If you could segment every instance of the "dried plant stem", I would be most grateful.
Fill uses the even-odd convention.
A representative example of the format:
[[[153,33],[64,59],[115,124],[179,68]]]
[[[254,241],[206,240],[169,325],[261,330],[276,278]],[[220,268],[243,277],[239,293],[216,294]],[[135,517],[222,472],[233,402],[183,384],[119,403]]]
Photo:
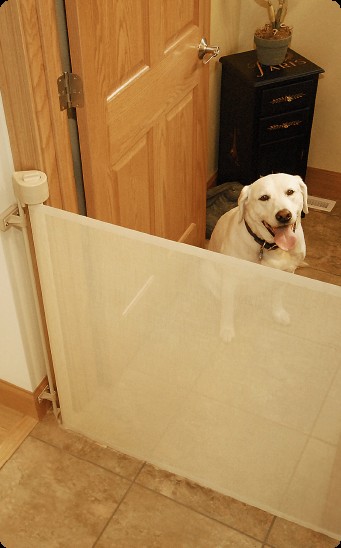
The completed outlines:
[[[287,0],[279,0],[279,5],[277,11],[275,9],[273,5],[272,0],[267,0],[268,6],[269,19],[272,27],[275,31],[275,29],[279,30],[284,20],[287,10]]]

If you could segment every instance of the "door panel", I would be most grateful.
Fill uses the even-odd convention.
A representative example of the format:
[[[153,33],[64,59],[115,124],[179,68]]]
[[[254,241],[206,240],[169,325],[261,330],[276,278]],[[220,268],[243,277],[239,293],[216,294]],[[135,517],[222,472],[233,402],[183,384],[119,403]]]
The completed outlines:
[[[85,107],[78,110],[78,118],[88,216],[172,239],[179,239],[192,224],[196,229],[191,231],[191,243],[203,244],[205,223],[206,137],[208,68],[197,57],[197,47],[202,36],[208,34],[209,14],[209,2],[200,0],[85,0],[65,0],[73,71],[81,76],[84,85]]]
[[[150,233],[154,233],[154,226],[150,223],[154,216],[154,201],[152,189],[153,175],[153,171],[150,162],[152,142],[152,135],[151,131],[145,135],[132,147],[121,158],[112,169],[114,185],[117,185],[118,197],[118,207],[117,214],[118,224],[128,228],[132,221],[136,230]]]
[[[178,240],[187,228],[190,221],[195,218],[195,212],[192,206],[193,190],[191,183],[193,176],[193,136],[194,126],[193,122],[194,108],[193,93],[191,92],[166,114],[165,121],[165,140],[161,141],[162,150],[167,168],[164,179],[165,183],[163,188],[156,190],[160,201],[163,200],[162,206],[163,214],[160,218],[164,220],[164,226],[157,226],[158,232],[168,234],[170,239]],[[172,209],[168,208],[168,201],[173,205]]]

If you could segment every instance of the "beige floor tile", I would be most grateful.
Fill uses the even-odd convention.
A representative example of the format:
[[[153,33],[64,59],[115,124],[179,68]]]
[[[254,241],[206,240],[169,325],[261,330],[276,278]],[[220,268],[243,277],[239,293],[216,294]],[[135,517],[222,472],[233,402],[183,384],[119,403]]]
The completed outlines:
[[[306,439],[306,435],[234,407],[197,395],[188,399],[187,407],[182,410],[181,416],[171,425],[153,454],[152,462],[160,468],[171,468],[175,472],[200,483],[202,477],[205,484],[214,489],[246,502],[251,505],[266,508],[277,508],[283,495],[303,449]]]
[[[128,548],[149,548],[153,547],[162,548],[201,548],[261,548],[261,543],[246,536],[179,504],[159,494],[150,491],[138,485],[134,485],[113,517],[97,544],[95,548],[109,548],[113,547]]]
[[[187,396],[187,390],[176,385],[172,385],[162,380],[154,378],[135,369],[127,367],[117,383],[104,386],[98,385],[94,388],[94,393],[90,401],[77,413],[73,412],[69,401],[67,405],[67,411],[64,415],[66,426],[89,437],[125,453],[132,455],[141,460],[148,460],[153,449],[163,434],[168,424],[172,422]]]
[[[295,524],[279,518],[276,518],[275,522],[268,539],[268,543],[275,548],[334,548],[338,546],[338,541],[316,532],[310,530]]]
[[[91,548],[113,513],[129,486],[128,481],[99,467],[75,457],[29,436],[23,443],[12,458],[1,470],[0,479],[1,504],[0,508],[1,542],[8,548],[79,548]]]
[[[306,261],[309,266],[297,270],[296,274],[336,285],[341,285],[341,262],[340,239],[341,215],[341,200],[338,200],[330,213],[322,212],[316,210],[310,209],[309,213],[303,221],[302,225],[304,230],[307,248],[307,252]]]
[[[197,380],[196,389],[200,394],[259,416],[306,433],[310,432],[329,388],[339,361],[339,350],[315,343],[303,341],[293,333],[288,335],[282,330],[276,340],[276,353],[268,337],[246,338],[241,342],[237,339],[229,344],[229,354],[225,351],[218,353],[210,367],[205,369]],[[276,339],[270,325],[268,332],[272,339]],[[295,360],[292,356],[292,348],[295,348]],[[276,357],[281,355],[281,361]]]
[[[334,446],[312,438],[308,443],[303,453],[299,464],[296,469],[279,510],[289,519],[293,516],[302,523],[315,527],[333,536],[340,535],[341,511],[341,446]]]
[[[341,401],[340,397],[341,389],[341,367],[334,378],[327,396],[316,420],[312,434],[314,437],[336,446],[340,444],[341,436]]]
[[[35,428],[32,433],[33,436],[73,455],[98,465],[104,468],[131,480],[134,478],[143,465],[143,462],[124,454],[99,445],[82,436],[66,430],[58,424],[52,413],[49,413]]]
[[[337,275],[322,271],[315,268],[305,267],[297,269],[296,274],[324,282],[336,285],[341,286],[341,274]]]
[[[260,540],[264,540],[271,524],[273,519],[272,515],[268,513],[207,488],[201,486],[191,481],[176,475],[157,468],[149,464],[145,464],[136,481],[142,485],[160,493],[197,511],[254,537]]]
[[[303,226],[307,249],[306,261],[310,268],[315,268],[336,275],[340,275],[341,269],[341,245],[340,218],[339,216],[317,211],[311,211],[303,221]]]
[[[327,284],[323,284],[314,280],[305,280],[300,276],[293,275],[296,286],[288,284],[284,291],[283,303],[290,316],[290,325],[286,326],[284,330],[274,321],[273,329],[278,332],[279,337],[285,331],[286,334],[296,338],[295,346],[303,344],[312,347],[318,344],[325,346],[327,349],[338,348],[341,344],[340,336],[341,314],[341,292],[338,286]]]

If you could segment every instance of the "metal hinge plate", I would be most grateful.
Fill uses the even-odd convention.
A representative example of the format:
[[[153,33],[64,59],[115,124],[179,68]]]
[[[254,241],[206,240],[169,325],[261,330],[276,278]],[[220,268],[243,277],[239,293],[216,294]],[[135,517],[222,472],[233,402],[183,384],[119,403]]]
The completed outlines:
[[[81,78],[77,74],[73,73],[64,72],[57,80],[59,100],[60,102],[60,111],[71,108],[83,107],[84,103],[83,86]]]

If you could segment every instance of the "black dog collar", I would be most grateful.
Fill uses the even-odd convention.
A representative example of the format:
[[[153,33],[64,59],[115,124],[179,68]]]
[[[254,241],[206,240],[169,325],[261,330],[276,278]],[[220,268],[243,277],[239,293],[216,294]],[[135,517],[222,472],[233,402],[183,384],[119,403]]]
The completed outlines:
[[[260,238],[255,234],[247,223],[245,219],[244,220],[246,228],[249,233],[253,238],[261,247],[262,249],[273,250],[278,248],[278,245],[274,243],[270,243],[265,240]]]

